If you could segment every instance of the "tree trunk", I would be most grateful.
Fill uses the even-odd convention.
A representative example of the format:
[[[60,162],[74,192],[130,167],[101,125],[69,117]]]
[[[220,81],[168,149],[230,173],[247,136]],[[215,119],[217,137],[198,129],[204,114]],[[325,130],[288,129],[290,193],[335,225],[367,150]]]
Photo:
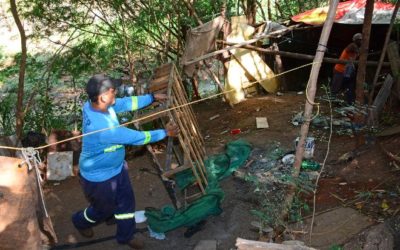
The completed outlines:
[[[193,3],[191,3],[187,0],[183,0],[188,10],[189,10],[190,16],[193,16],[200,25],[204,24],[203,23],[197,14],[192,4]]]
[[[19,31],[21,40],[21,57],[19,74],[18,89],[16,109],[16,134],[18,139],[21,140],[24,123],[23,101],[24,93],[24,83],[26,64],[27,54],[26,39],[26,35],[22,24],[19,16],[15,0],[10,0],[10,6],[13,17]]]
[[[267,0],[267,6],[268,20],[271,20],[272,18],[271,4],[271,0]]]
[[[262,6],[262,3],[260,1],[256,1],[256,3],[259,8],[260,9],[263,20],[263,21],[268,20],[265,14],[264,10]]]
[[[356,80],[356,103],[363,105],[364,103],[364,86],[366,70],[366,64],[368,53],[370,35],[374,5],[374,0],[367,0],[365,10],[364,22],[362,32],[362,42],[360,50],[359,62]],[[358,115],[358,119],[356,118],[356,122],[361,122],[361,115]]]
[[[246,8],[245,12],[247,19],[247,23],[250,25],[254,25],[256,21],[257,7],[257,1],[255,0],[247,0],[246,4]]]

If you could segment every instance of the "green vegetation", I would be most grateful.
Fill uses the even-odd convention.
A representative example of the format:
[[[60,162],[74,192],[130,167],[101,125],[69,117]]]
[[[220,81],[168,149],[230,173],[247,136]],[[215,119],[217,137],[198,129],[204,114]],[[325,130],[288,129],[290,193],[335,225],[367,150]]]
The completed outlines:
[[[35,0],[31,1],[21,0],[17,2],[18,15],[27,26],[27,45],[34,41],[46,49],[27,50],[26,74],[24,79],[23,104],[23,131],[27,132],[31,130],[48,132],[52,129],[56,128],[69,130],[76,127],[80,118],[79,105],[86,99],[81,90],[90,75],[101,72],[117,77],[124,75],[135,80],[138,87],[150,77],[153,68],[168,61],[175,61],[179,66],[179,59],[184,52],[186,32],[191,28],[211,20],[221,13],[222,5],[226,4],[225,13],[227,17],[244,14],[258,22],[265,19],[276,20],[287,20],[291,15],[307,9],[325,4],[325,0],[306,1],[244,0],[235,1],[231,0],[208,1],[204,0],[191,1],[181,0],[126,1],[116,0],[109,1]],[[19,91],[18,78],[21,55],[17,54],[10,58],[5,57],[6,51],[1,47],[0,52],[0,99],[2,103],[0,110],[0,135],[7,135],[15,133],[17,95]],[[67,94],[75,93],[73,100],[66,98]],[[3,6],[10,14],[9,6]]]

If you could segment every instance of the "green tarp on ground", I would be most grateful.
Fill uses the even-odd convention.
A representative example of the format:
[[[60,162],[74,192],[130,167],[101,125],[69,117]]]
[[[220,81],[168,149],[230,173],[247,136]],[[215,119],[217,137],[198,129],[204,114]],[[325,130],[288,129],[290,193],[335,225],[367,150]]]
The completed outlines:
[[[219,215],[222,211],[220,205],[224,196],[224,192],[219,186],[219,181],[229,176],[237,169],[245,163],[251,152],[251,145],[247,142],[243,140],[237,140],[227,144],[225,153],[212,156],[205,161],[207,173],[208,185],[206,189],[206,194],[193,202],[185,208],[176,210],[171,206],[166,206],[160,210],[152,208],[146,208],[146,215],[148,224],[152,230],[158,233],[163,233],[185,226],[191,226],[205,219],[211,215]],[[183,171],[180,175],[176,175],[176,182],[180,188],[184,188],[193,183],[194,179],[190,171]]]

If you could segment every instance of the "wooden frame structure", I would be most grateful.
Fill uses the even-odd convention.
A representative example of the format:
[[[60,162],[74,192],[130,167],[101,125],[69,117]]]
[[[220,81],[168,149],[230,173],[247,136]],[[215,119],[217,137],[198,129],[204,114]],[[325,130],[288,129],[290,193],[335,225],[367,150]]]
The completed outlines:
[[[163,104],[156,104],[150,112],[146,111],[140,114],[138,118],[142,118],[140,124],[156,120],[160,120],[164,126],[168,121],[172,121],[180,127],[180,133],[176,139],[172,137],[168,137],[167,147],[165,153],[165,164],[161,164],[158,156],[152,151],[153,160],[158,167],[162,180],[165,181],[173,177],[175,174],[188,169],[191,169],[196,181],[195,185],[200,189],[198,193],[188,196],[185,188],[185,202],[201,197],[205,193],[205,189],[208,184],[207,178],[207,174],[204,162],[206,154],[203,137],[201,136],[198,123],[192,107],[188,103],[188,97],[186,93],[180,76],[174,63],[167,63],[155,69],[152,79],[148,87],[149,93],[162,93],[167,94],[168,98],[167,102]],[[175,202],[175,207],[180,207],[179,202],[173,197],[169,197]],[[148,146],[148,150],[151,151],[151,146]],[[171,195],[170,190],[168,190],[169,194]]]

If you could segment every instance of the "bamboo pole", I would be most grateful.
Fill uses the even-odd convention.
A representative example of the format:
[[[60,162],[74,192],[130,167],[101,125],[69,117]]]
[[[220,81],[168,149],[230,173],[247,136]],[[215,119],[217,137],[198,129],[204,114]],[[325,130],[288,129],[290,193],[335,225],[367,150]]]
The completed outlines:
[[[188,163],[191,167],[193,174],[203,194],[205,194],[205,190],[202,182],[197,172],[196,167],[193,160],[191,156],[191,153],[184,138],[182,134],[178,134],[178,139],[186,156],[189,161],[189,163]],[[180,127],[179,115],[178,115],[176,110],[174,110],[172,111],[176,114],[175,115],[177,122],[179,125]]]
[[[391,19],[389,27],[387,31],[384,44],[380,57],[378,65],[373,82],[372,87],[371,93],[369,95],[369,99],[368,103],[370,106],[373,102],[373,98],[376,84],[377,84],[378,79],[380,72],[386,53],[387,47],[389,42],[392,29],[394,25],[395,20],[397,15],[398,10],[400,6],[400,0],[398,0],[396,3]]]
[[[331,0],[330,2],[328,14],[322,30],[318,48],[317,48],[315,56],[311,70],[307,88],[306,91],[307,97],[307,101],[305,105],[304,118],[304,122],[301,128],[300,135],[300,139],[296,150],[294,166],[294,170],[292,174],[292,178],[298,178],[302,161],[304,150],[304,146],[305,140],[308,134],[310,122],[311,122],[312,112],[314,103],[315,95],[317,88],[317,83],[319,72],[324,55],[325,54],[326,46],[330,34],[339,0]],[[281,216],[284,219],[287,215],[295,193],[295,187],[291,186],[289,188],[288,194],[286,197],[283,212]]]
[[[200,128],[197,122],[197,121],[196,117],[192,108],[192,106],[188,105],[190,106],[186,106],[188,113],[195,128],[195,134],[200,138],[201,144],[204,148],[204,140],[200,133]],[[181,93],[180,94],[185,101],[186,102],[188,102],[188,98],[185,91],[184,90],[181,79],[175,68],[175,73],[174,75],[178,81],[178,84],[174,85],[174,86],[177,91],[177,93]],[[204,151],[205,153],[205,148]]]
[[[200,173],[204,179],[206,184],[207,184],[206,175],[206,171],[204,163],[202,157],[200,157],[200,154],[196,151],[199,150],[196,145],[199,143],[194,143],[194,141],[191,135],[190,131],[188,131],[188,126],[187,128],[188,123],[187,122],[183,122],[182,123],[182,119],[178,119],[176,120],[178,121],[180,128],[181,126],[181,130],[187,139],[187,144],[194,157],[195,160],[199,167],[198,168],[200,171]],[[175,103],[176,106],[179,106],[179,103]],[[185,115],[184,111],[183,114],[184,115]],[[176,115],[180,118],[178,115],[178,114]],[[188,120],[184,119],[183,120],[187,120],[186,121]],[[192,144],[193,142],[193,146]]]
[[[190,115],[190,112],[187,107],[182,107],[184,118],[185,116],[185,124],[189,126],[188,129],[193,133],[191,133],[196,141],[198,146],[200,146],[199,150],[205,155],[205,152],[204,145],[200,139],[200,138],[194,125],[194,123],[193,119]],[[177,93],[175,93],[175,97],[178,98],[178,102],[181,103],[185,102],[184,101],[183,97],[181,96],[179,92]]]
[[[165,170],[170,170],[172,161],[173,142],[174,138],[172,137],[168,137],[167,142]],[[172,108],[171,107],[172,92],[172,88],[173,82],[172,84],[173,72],[173,68],[171,67],[168,78],[167,98],[166,105],[166,109]],[[172,118],[171,116],[170,119]]]
[[[181,128],[181,132],[183,135],[184,136],[183,141],[185,141],[184,137],[185,139],[186,137],[186,142],[185,144],[188,148],[189,153],[191,161],[191,163],[194,167],[194,168],[199,170],[200,174],[203,179],[205,184],[208,185],[205,175],[202,168],[197,165],[202,163],[201,162],[200,160],[201,160],[195,152],[191,144],[191,141],[190,134],[188,134],[186,128],[183,123],[181,119],[179,119],[179,116],[175,110],[174,110],[176,114],[176,117],[178,117],[177,122],[178,123],[180,128]],[[176,103],[177,106],[180,106],[178,105],[180,104]],[[194,160],[195,164],[193,164],[193,160]]]

